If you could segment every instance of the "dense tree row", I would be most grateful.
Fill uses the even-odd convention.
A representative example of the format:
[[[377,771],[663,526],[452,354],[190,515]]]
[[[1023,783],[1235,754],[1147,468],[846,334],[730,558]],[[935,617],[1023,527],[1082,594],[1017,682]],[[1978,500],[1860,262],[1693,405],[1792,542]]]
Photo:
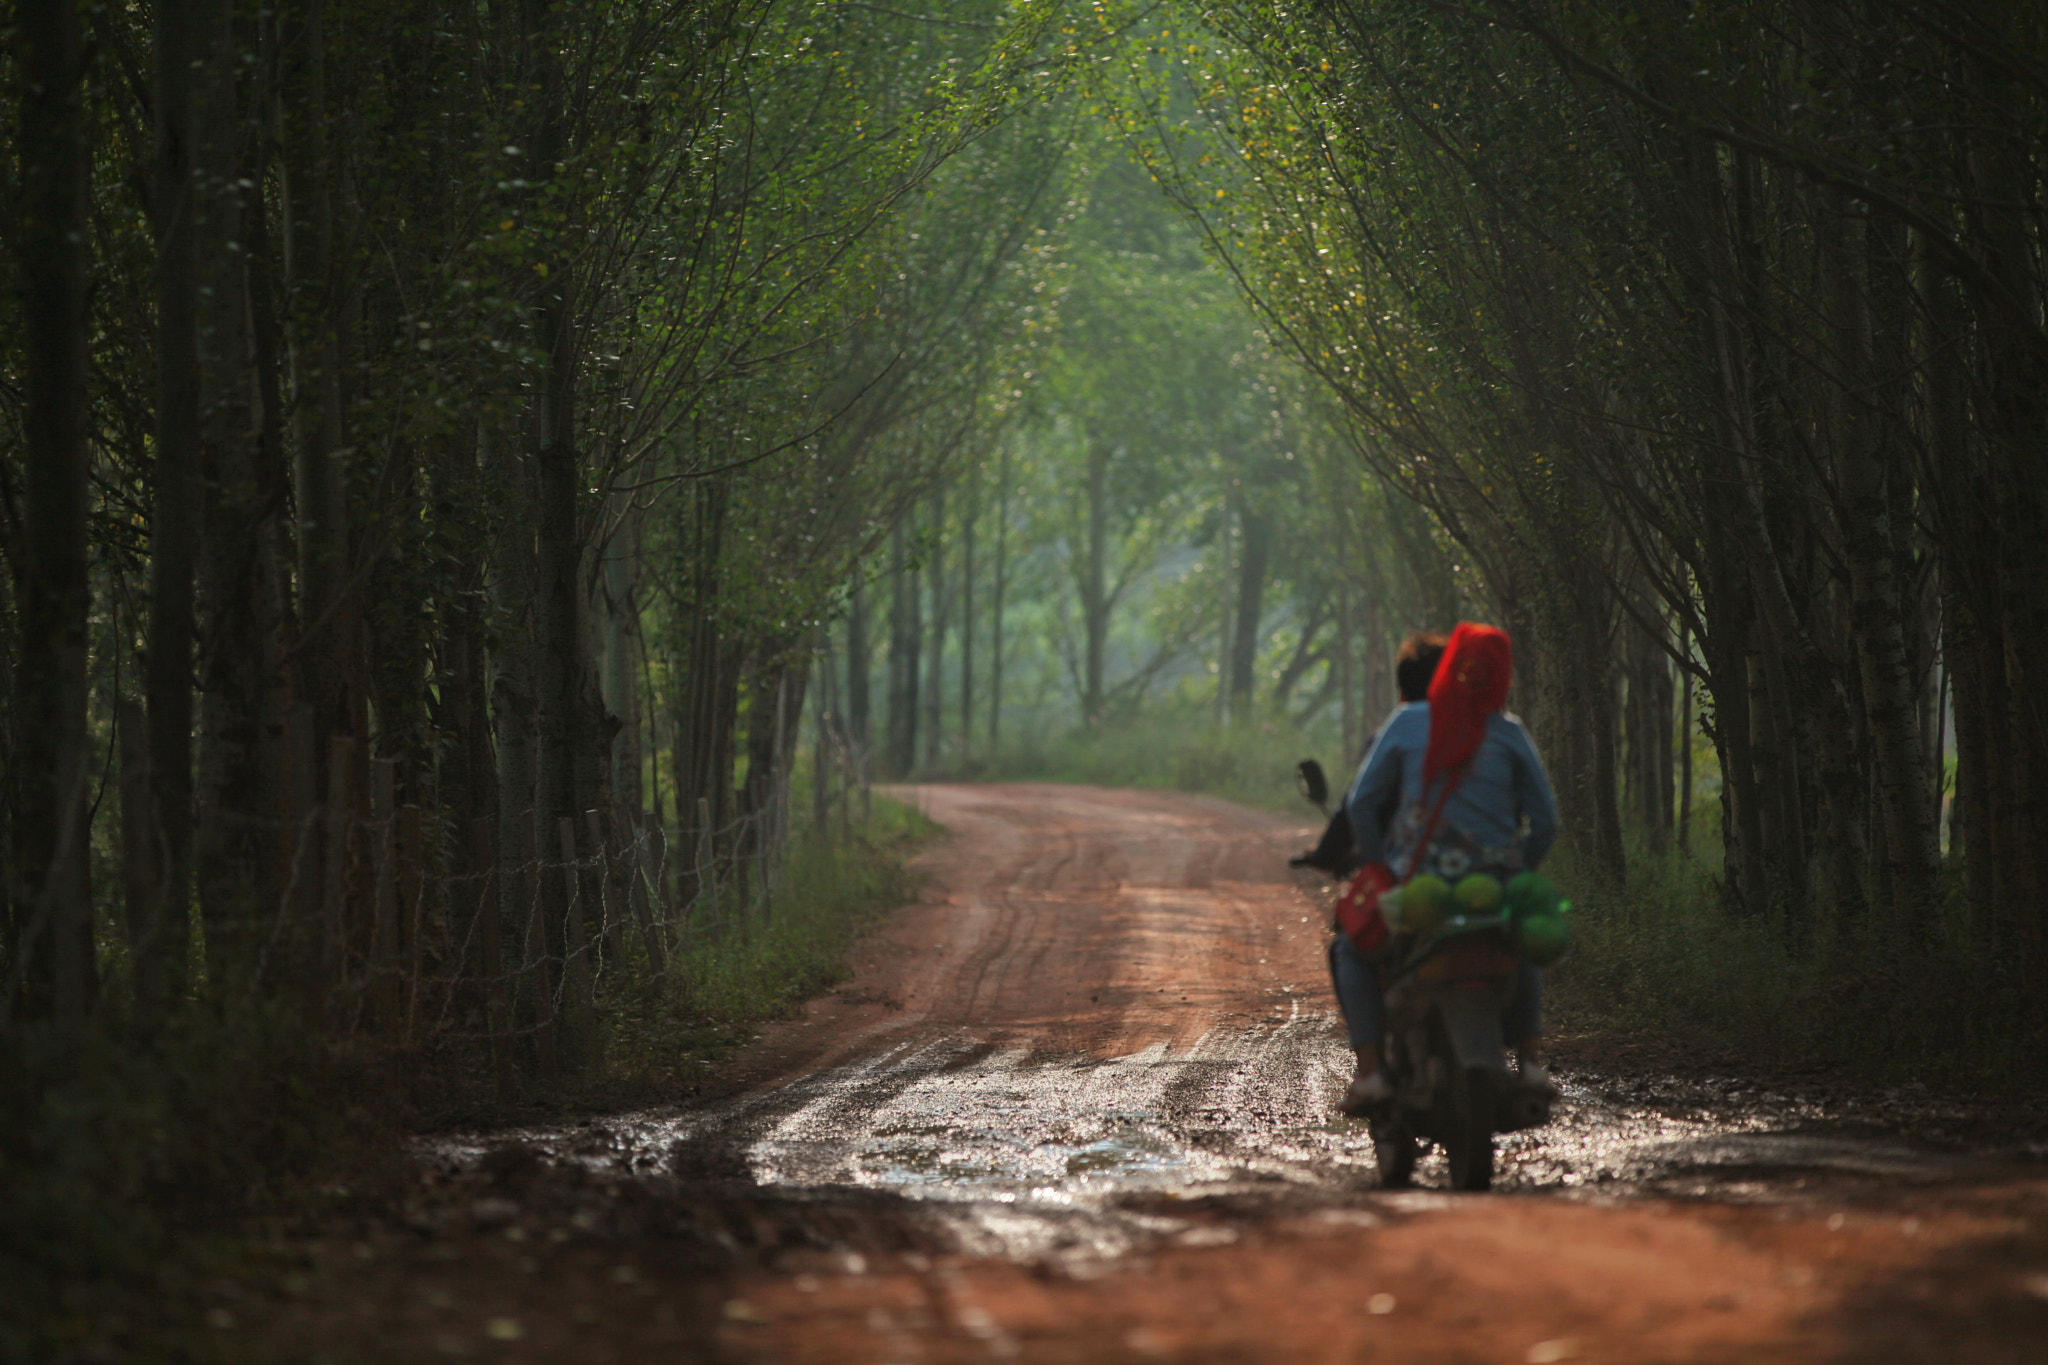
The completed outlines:
[[[852,692],[842,716],[849,738],[872,754],[881,773],[1031,771],[1034,755],[1134,726],[1200,737],[1251,721],[1339,740],[1350,755],[1392,699],[1392,647],[1408,629],[1458,614],[1446,561],[1418,512],[1386,494],[1341,436],[1342,414],[1262,333],[1190,227],[1122,146],[1092,127],[1075,140],[1059,264],[1043,278],[1030,368],[1010,390],[998,451],[930,493],[899,530],[878,602],[847,619],[839,667],[886,699],[872,716]],[[1162,781],[1175,771],[1175,755],[1155,751],[1125,779]],[[1291,753],[1275,748],[1266,758],[1277,785],[1284,784]]]
[[[1723,775],[1724,885],[1732,906],[1778,917],[1795,938],[1965,946],[2013,998],[2037,1001],[2048,958],[2039,854],[2048,826],[2048,726],[2043,716],[2048,349],[2040,203],[2048,147],[2048,23],[2034,5],[1774,0],[1687,7],[1547,3],[1399,4],[1346,0],[1321,6],[1207,5],[1213,36],[1145,29],[1125,64],[1153,159],[1296,355],[1346,404],[1362,455],[1454,537],[1480,597],[1516,631],[1527,666],[1523,706],[1537,712],[1585,851],[1619,874],[1624,822],[1669,823],[1670,667],[1694,690]],[[1961,872],[1962,897],[1945,917],[1944,846]]]
[[[1388,645],[1476,606],[1506,622],[1584,865],[1621,884],[1632,830],[1654,847],[1688,828],[1692,723],[1713,743],[1728,907],[1782,924],[1788,940],[1971,952],[2020,1000],[2048,973],[2038,846],[2048,821],[2044,472],[2043,19],[2022,5],[1754,0],[1682,11],[1542,3],[949,7],[945,14],[796,0],[524,0],[460,11],[432,3],[203,0],[117,10],[27,6],[3,73],[13,98],[3,283],[20,322],[0,335],[5,914],[0,945],[11,1037],[75,1056],[100,987],[146,1031],[178,1000],[287,999],[320,1028],[409,1037],[422,972],[542,1070],[597,1062],[594,961],[662,971],[681,913],[774,866],[808,715],[817,800],[866,775],[958,770],[998,751],[1007,715],[1100,728],[1144,712],[1338,723],[1348,751],[1388,697]]]
[[[103,966],[143,1021],[196,992],[293,998],[328,1027],[409,1028],[390,980],[397,966],[481,984],[511,974],[545,1066],[593,1061],[588,968],[605,873],[682,838],[729,860],[757,853],[786,797],[809,644],[861,560],[979,430],[1043,260],[1064,143],[1045,106],[1014,106],[1034,42],[995,5],[954,7],[945,23],[865,5],[534,0],[472,8],[194,0],[90,11],[65,1],[32,7],[4,73],[20,104],[8,138],[23,188],[5,222],[7,290],[23,325],[6,329],[0,463],[8,572],[0,626],[6,656],[4,1011],[18,1024],[55,1020],[58,1057],[74,1051]]]

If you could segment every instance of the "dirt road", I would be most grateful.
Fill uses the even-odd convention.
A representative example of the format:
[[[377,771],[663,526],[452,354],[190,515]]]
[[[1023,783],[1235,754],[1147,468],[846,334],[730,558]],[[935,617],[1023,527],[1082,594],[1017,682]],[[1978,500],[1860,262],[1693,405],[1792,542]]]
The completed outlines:
[[[1567,1050],[1558,1123],[1504,1140],[1496,1193],[1379,1192],[1364,1130],[1330,1113],[1347,1062],[1323,985],[1321,909],[1281,866],[1307,829],[1199,797],[1046,786],[918,788],[913,795],[951,834],[926,856],[927,894],[862,946],[853,978],[798,1019],[765,1031],[721,1077],[720,1098],[553,1131],[490,1134],[423,1145],[419,1193],[403,1211],[309,1246],[305,1271],[222,1311],[254,1354],[340,1361],[422,1359],[800,1362],[1105,1361],[1757,1362],[2048,1361],[2048,1152],[2038,1132],[1989,1145],[1929,1140],[1970,1115],[1898,1093],[1849,1104],[1727,1080],[1620,1074]],[[1430,1157],[1419,1183],[1442,1185],[1441,1156]]]

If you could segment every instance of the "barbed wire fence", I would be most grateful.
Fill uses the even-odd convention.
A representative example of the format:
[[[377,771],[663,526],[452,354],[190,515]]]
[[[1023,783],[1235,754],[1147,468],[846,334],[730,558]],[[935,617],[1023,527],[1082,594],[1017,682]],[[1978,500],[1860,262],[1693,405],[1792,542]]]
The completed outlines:
[[[771,925],[794,838],[845,844],[873,814],[869,755],[832,716],[817,728],[807,822],[795,829],[794,772],[772,773],[767,799],[718,823],[702,797],[672,828],[656,816],[600,808],[546,822],[535,809],[456,823],[399,798],[399,766],[388,759],[364,759],[354,739],[334,741],[325,800],[313,804],[305,791],[259,833],[277,840],[287,876],[276,903],[240,926],[208,923],[205,933],[237,933],[256,943],[255,986],[293,977],[336,1041],[406,1054],[468,1046],[487,1051],[494,1085],[503,1099],[514,1096],[522,1064],[550,1082],[572,1067],[563,1034],[589,1041],[600,988],[689,989],[682,976],[695,953]],[[149,821],[124,818],[128,859],[140,865],[150,852]],[[141,793],[147,783],[128,781],[125,793]]]

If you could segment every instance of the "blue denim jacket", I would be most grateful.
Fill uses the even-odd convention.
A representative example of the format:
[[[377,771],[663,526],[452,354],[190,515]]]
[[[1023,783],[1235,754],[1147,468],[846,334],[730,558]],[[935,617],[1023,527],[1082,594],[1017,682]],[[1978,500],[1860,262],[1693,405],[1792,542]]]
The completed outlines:
[[[1452,880],[1474,869],[1504,874],[1536,867],[1554,842],[1558,826],[1555,798],[1539,756],[1520,721],[1503,712],[1488,716],[1485,734],[1463,778],[1445,807],[1424,868]],[[1423,797],[1422,766],[1429,735],[1429,705],[1420,701],[1399,706],[1385,723],[1351,786],[1345,803],[1359,856],[1366,861],[1385,860],[1397,878],[1405,878],[1421,828],[1442,792],[1440,784]],[[1399,790],[1399,809],[1391,829],[1383,829],[1376,815],[1387,793]]]

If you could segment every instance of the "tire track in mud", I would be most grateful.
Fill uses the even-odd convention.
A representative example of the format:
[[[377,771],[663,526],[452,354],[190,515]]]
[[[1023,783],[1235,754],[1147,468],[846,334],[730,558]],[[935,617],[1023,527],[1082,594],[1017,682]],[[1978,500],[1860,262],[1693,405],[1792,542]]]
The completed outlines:
[[[1132,1190],[1277,1182],[1345,1198],[1372,1185],[1375,1173],[1365,1130],[1329,1112],[1349,1063],[1322,976],[1322,909],[1280,871],[1302,828],[1203,798],[1044,786],[920,788],[915,795],[952,834],[923,860],[932,892],[888,930],[844,998],[891,1002],[883,1009],[822,1003],[808,1019],[774,1029],[738,1066],[756,1078],[729,1098],[612,1121],[594,1159],[573,1156],[588,1135],[537,1130],[436,1144],[445,1159],[473,1162],[490,1143],[518,1141],[589,1164],[790,1189],[858,1188],[953,1205],[998,1198],[1011,1210],[1035,1205],[1057,1220],[1083,1204],[1101,1211]],[[1827,1113],[1770,1095],[1742,1108],[1709,1098],[1631,1099],[1567,1078],[1567,1103],[1549,1128],[1502,1138],[1498,1185],[1505,1190],[1718,1197],[1774,1188],[1767,1172],[1800,1168],[1891,1177],[1945,1178],[1958,1164],[1938,1153],[1864,1136],[1784,1130],[1826,1124]],[[1419,1168],[1424,1184],[1440,1178],[1440,1153]]]
[[[972,1246],[1078,1244],[1071,1230],[1029,1229],[1018,1202],[1045,1204],[1044,1219],[1071,1224],[1086,1203],[1092,1249],[1109,1254],[1134,1242],[1108,1208],[1127,1184],[1276,1178],[1273,1160],[1256,1152],[1257,1134],[1192,1121],[1197,1114],[1232,1112],[1268,1128],[1277,1113],[1322,1120],[1314,1090],[1332,1074],[1325,1058],[1308,1063],[1296,1051],[1327,1050],[1325,1010],[1303,1010],[1304,984],[1286,976],[1281,925],[1306,945],[1315,939],[1312,908],[1277,875],[1290,827],[1223,804],[1180,797],[1132,804],[1126,794],[1051,786],[989,798],[970,788],[921,791],[952,835],[927,861],[937,892],[882,950],[881,983],[856,980],[852,996],[901,998],[902,1009],[858,1026],[838,1045],[795,1049],[799,1055],[832,1052],[831,1065],[793,1069],[721,1102],[613,1121],[594,1159],[574,1156],[588,1136],[535,1130],[494,1135],[589,1165],[622,1164],[637,1172],[788,1188],[864,1187],[946,1204],[1002,1203],[1008,1234],[970,1231],[960,1208],[943,1219]],[[438,1143],[443,1158],[472,1162],[487,1144]],[[935,959],[909,950],[930,943]]]
[[[1349,1061],[1324,981],[1322,907],[1281,868],[1310,830],[1200,797],[1048,786],[917,788],[919,803],[952,832],[923,855],[926,892],[861,944],[847,984],[768,1030],[724,1069],[725,1091],[683,1105],[582,1124],[422,1144],[442,1212],[394,1239],[408,1247],[374,1290],[396,1305],[333,1311],[292,1338],[344,1359],[422,1359],[421,1321],[457,1310],[419,1305],[423,1285],[482,1324],[493,1311],[518,1316],[527,1337],[485,1349],[501,1360],[667,1359],[685,1341],[689,1357],[744,1362],[1266,1360],[1733,1362],[2037,1361],[2048,1330],[2048,1151],[1914,1141],[1828,1101],[1734,1079],[1596,1076],[1569,1068],[1556,1122],[1503,1140],[1496,1195],[1379,1191],[1367,1133],[1329,1112]],[[1443,1158],[1430,1155],[1417,1176],[1440,1184]],[[1879,1113],[1930,1114],[1917,1099]],[[550,1294],[529,1292],[545,1266]]]

